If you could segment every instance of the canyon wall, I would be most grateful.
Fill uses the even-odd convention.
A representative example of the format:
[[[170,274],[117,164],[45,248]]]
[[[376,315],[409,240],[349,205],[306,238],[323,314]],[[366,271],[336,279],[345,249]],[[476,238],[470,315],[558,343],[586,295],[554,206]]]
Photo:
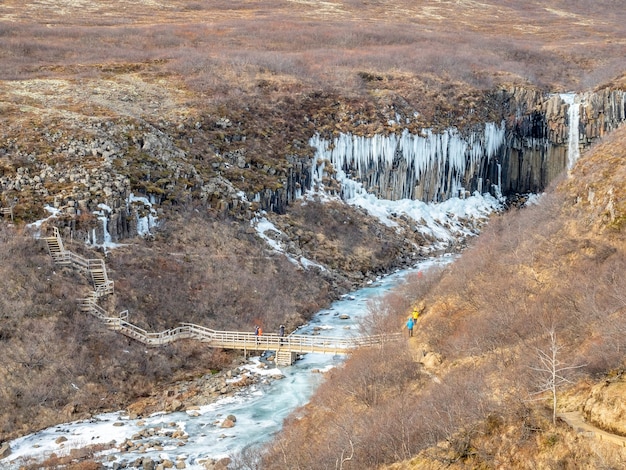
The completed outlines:
[[[418,135],[408,133],[364,137],[348,134],[341,134],[330,139],[325,139],[316,134],[309,143],[317,149],[312,170],[312,181],[322,182],[324,174],[337,176],[340,180],[347,178],[360,183],[369,192],[386,199],[417,199],[427,202],[439,202],[457,196],[463,197],[476,191],[489,192],[497,196],[540,192],[561,173],[573,165],[580,151],[626,120],[626,94],[621,90],[604,90],[577,95],[571,94],[545,94],[531,88],[500,89],[490,97],[491,105],[500,112],[501,121],[487,123],[462,131],[453,128],[437,133],[427,130]],[[351,197],[345,184],[340,192],[345,199]]]
[[[181,145],[180,130],[159,129],[145,122],[131,123],[120,120],[83,122],[80,134],[70,129],[47,130],[36,139],[40,149],[30,148],[18,139],[6,139],[0,147],[0,174],[1,204],[15,206],[15,216],[28,220],[45,204],[58,211],[57,223],[93,243],[114,242],[146,233],[164,205],[188,204],[198,200],[212,211],[249,221],[258,210],[281,213],[310,189],[317,189],[349,199],[357,191],[365,190],[381,198],[393,200],[405,199],[438,202],[479,192],[490,192],[497,196],[541,191],[562,172],[573,165],[579,152],[626,120],[626,92],[607,89],[581,94],[546,94],[534,89],[520,88],[495,90],[485,95],[481,106],[489,110],[493,120],[462,129],[450,128],[439,131],[425,129],[420,132],[381,133],[367,136],[346,133],[324,136],[316,134],[310,138],[311,153],[303,152],[279,160],[256,163],[245,157],[246,148],[240,135],[241,149],[229,153],[215,154],[210,126],[219,127],[224,139],[232,138],[230,127],[222,129],[219,122],[194,125],[194,138],[205,141],[199,156],[193,156]],[[247,180],[255,181],[257,174],[267,176],[263,182],[246,186]],[[471,116],[472,110],[458,110],[459,115]],[[212,160],[205,160],[204,153],[212,155]],[[240,172],[228,173],[229,166]]]
[[[598,138],[613,130],[626,120],[626,93],[621,90],[604,90],[576,95],[569,94],[561,95],[555,94],[547,95],[531,90],[520,88],[502,91],[499,98],[507,120],[507,144],[499,156],[501,161],[503,177],[502,190],[504,194],[535,192],[541,191],[560,173],[574,164],[579,152],[589,146]]]

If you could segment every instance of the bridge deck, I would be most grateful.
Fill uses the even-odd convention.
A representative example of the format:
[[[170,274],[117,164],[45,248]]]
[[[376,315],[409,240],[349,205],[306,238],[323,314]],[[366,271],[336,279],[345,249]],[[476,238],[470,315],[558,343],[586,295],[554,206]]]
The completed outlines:
[[[189,323],[183,323],[178,327],[157,333],[150,333],[120,318],[111,317],[105,318],[100,318],[112,328],[151,346],[159,346],[183,339],[194,339],[205,343],[210,347],[248,351],[272,350],[299,353],[319,353],[344,354],[354,347],[363,346],[370,346],[396,340],[401,336],[398,334],[354,337],[350,338],[303,335],[290,335],[282,337],[276,334],[266,334],[259,336],[247,332],[225,331],[220,331]]]

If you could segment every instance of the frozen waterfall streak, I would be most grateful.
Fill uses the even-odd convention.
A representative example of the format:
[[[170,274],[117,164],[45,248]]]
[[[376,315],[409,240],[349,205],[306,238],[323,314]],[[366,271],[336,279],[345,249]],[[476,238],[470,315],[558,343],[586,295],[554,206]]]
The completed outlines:
[[[108,279],[105,263],[100,259],[88,260],[64,248],[59,231],[55,226],[53,236],[44,239],[55,264],[74,267],[91,275],[94,289],[87,298],[81,299],[81,310],[98,318],[109,328],[119,332],[148,346],[162,346],[178,340],[191,339],[206,343],[210,347],[242,350],[246,353],[250,351],[276,350],[276,362],[285,365],[290,365],[295,359],[295,354],[310,353],[319,353],[342,354],[355,347],[381,345],[386,342],[400,339],[401,334],[367,336],[350,338],[298,335],[290,335],[283,337],[276,334],[266,334],[259,336],[249,332],[219,331],[190,323],[181,323],[178,327],[159,332],[149,332],[127,321],[128,311],[123,311],[117,316],[110,316],[108,312],[98,305],[98,299],[102,296],[114,292],[113,281]]]
[[[347,200],[365,192],[366,188],[375,188],[379,197],[392,200],[417,199],[427,202],[438,202],[461,195],[470,190],[467,185],[474,186],[475,190],[482,189],[482,181],[491,161],[505,144],[506,127],[502,124],[486,123],[482,132],[475,132],[464,137],[454,127],[437,134],[427,129],[420,135],[411,134],[406,128],[401,134],[379,135],[367,137],[341,133],[331,141],[325,140],[318,134],[312,137],[309,144],[317,149],[312,168],[312,181],[321,187],[324,175],[334,170],[337,178],[342,184],[342,197]],[[331,164],[332,168],[327,168],[327,163]]]
[[[580,156],[579,139],[580,113],[580,100],[577,94],[571,93],[561,94],[561,98],[568,106],[568,149],[567,156],[568,164],[567,169],[571,170]]]

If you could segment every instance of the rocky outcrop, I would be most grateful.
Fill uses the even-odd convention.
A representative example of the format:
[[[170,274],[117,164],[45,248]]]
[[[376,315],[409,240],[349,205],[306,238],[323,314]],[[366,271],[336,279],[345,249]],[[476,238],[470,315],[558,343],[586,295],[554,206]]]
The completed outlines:
[[[323,138],[317,134],[309,142],[310,150],[304,140],[293,145],[294,152],[281,159],[256,159],[250,157],[245,133],[224,117],[206,125],[207,130],[199,122],[191,126],[193,136],[184,134],[180,125],[175,128],[158,128],[145,122],[123,120],[81,123],[80,132],[64,130],[43,132],[39,146],[47,149],[45,154],[23,146],[15,139],[6,139],[0,148],[0,157],[7,156],[11,164],[0,166],[0,186],[3,206],[13,206],[16,219],[26,218],[44,204],[55,208],[74,239],[84,239],[94,244],[117,241],[143,234],[158,217],[158,207],[200,201],[211,211],[249,221],[259,210],[281,214],[306,191],[322,185],[326,191],[348,198],[355,193],[355,185],[346,184],[341,178],[361,184],[363,189],[385,199],[413,199],[429,202],[442,201],[457,196],[464,197],[476,191],[508,196],[541,191],[571,164],[572,152],[583,149],[615,128],[626,119],[625,91],[608,89],[576,95],[549,94],[530,88],[498,89],[486,95],[481,106],[489,107],[493,122],[472,125],[468,128],[389,133],[366,136],[343,134]],[[216,137],[237,145],[220,154],[214,145]],[[204,142],[199,156],[190,154],[185,142]],[[399,128],[397,122],[386,131]]]
[[[621,90],[603,90],[576,95],[568,94],[546,94],[537,90],[522,88],[515,88],[508,90],[502,90],[496,97],[504,112],[503,116],[507,123],[507,144],[499,156],[499,162],[502,166],[502,193],[507,194],[540,192],[564,170],[568,167],[568,157],[573,157],[569,153],[586,148],[596,140],[617,127],[626,120],[626,93]],[[576,141],[570,143],[570,132]],[[579,122],[572,122],[576,116]]]
[[[587,421],[604,430],[622,436],[626,436],[626,402],[623,400],[626,395],[626,377],[621,375],[617,377],[595,386],[592,390],[590,396],[583,406],[583,415]]]
[[[11,454],[11,450],[9,444],[6,442],[0,444],[0,459],[2,459],[9,456]]]

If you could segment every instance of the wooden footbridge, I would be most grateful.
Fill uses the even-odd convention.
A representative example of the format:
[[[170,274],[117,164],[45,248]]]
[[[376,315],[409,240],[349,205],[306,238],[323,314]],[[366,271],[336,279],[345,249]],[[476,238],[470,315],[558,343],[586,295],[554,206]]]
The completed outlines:
[[[299,354],[314,353],[344,354],[354,347],[381,345],[385,342],[398,340],[401,335],[383,335],[346,338],[309,335],[289,335],[282,337],[276,334],[265,334],[258,336],[251,332],[219,331],[190,323],[182,323],[177,327],[160,332],[149,332],[127,321],[129,314],[127,310],[113,316],[97,304],[99,297],[114,293],[114,282],[108,279],[105,263],[99,259],[86,259],[64,248],[58,229],[55,226],[53,236],[44,238],[49,252],[55,264],[74,267],[90,276],[93,288],[88,297],[80,300],[81,310],[98,318],[109,328],[119,332],[148,346],[162,346],[178,340],[191,339],[207,343],[209,347],[242,350],[246,354],[252,351],[275,351],[275,361],[277,365],[292,365]]]

